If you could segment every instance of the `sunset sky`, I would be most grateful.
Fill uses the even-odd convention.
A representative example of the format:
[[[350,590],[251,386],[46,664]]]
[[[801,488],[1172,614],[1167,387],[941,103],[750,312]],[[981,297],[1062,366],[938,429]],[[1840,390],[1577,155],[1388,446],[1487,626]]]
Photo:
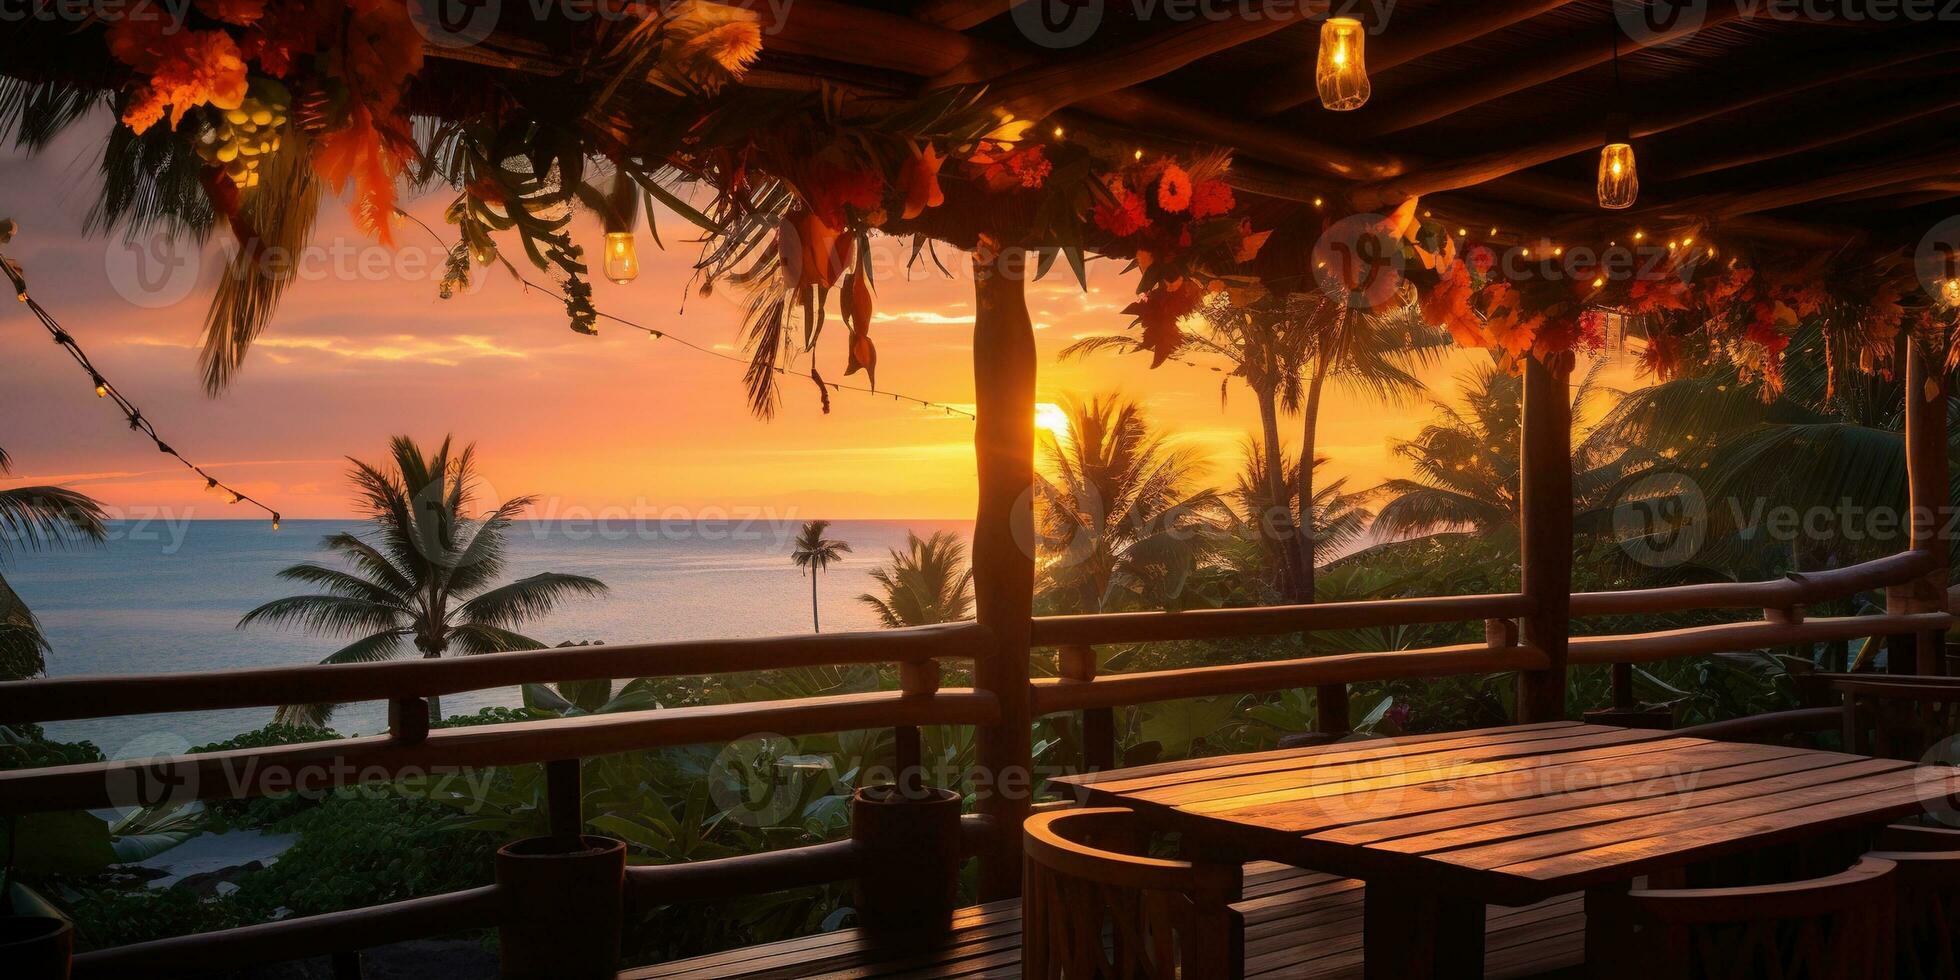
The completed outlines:
[[[24,266],[33,292],[181,452],[292,518],[350,516],[343,456],[378,457],[397,432],[433,442],[447,432],[478,443],[489,496],[542,495],[536,517],[707,515],[737,509],[782,518],[970,518],[973,506],[971,421],[877,397],[841,392],[825,417],[808,382],[789,381],[779,417],[763,423],[747,413],[739,366],[603,322],[597,339],[572,333],[556,300],[524,290],[499,271],[480,272],[476,291],[445,301],[436,295],[442,260],[434,242],[414,226],[399,227],[394,251],[363,238],[338,202],[328,203],[313,237],[319,252],[229,392],[214,400],[199,391],[196,343],[219,267],[215,246],[150,292],[137,285],[139,253],[164,246],[84,237],[81,228],[106,117],[30,160],[11,150],[0,164],[0,217],[14,216],[22,230],[6,251]],[[15,459],[11,483],[60,483],[88,492],[121,513],[161,508],[176,518],[254,517],[203,492],[202,484],[136,436],[22,308],[1,320],[8,368],[0,394],[0,442]],[[1111,262],[1095,262],[1086,294],[1063,269],[1029,288],[1041,356],[1041,401],[1118,390],[1147,402],[1152,418],[1212,457],[1214,477],[1226,483],[1239,464],[1237,444],[1257,419],[1244,388],[1234,385],[1223,408],[1212,362],[1150,370],[1144,354],[1060,361],[1055,353],[1081,336],[1122,331],[1133,278]],[[929,264],[878,282],[879,386],[945,403],[971,404],[971,286],[958,255],[941,249],[954,281]],[[680,220],[663,224],[664,253],[641,233],[642,276],[629,287],[596,282],[597,307],[735,353],[740,310],[735,289],[702,300],[685,289],[694,252]],[[1411,435],[1431,411],[1427,404],[1385,407],[1332,391],[1319,439],[1337,474],[1368,485],[1394,470],[1390,441]],[[817,350],[818,367],[831,381],[843,379],[844,327],[833,321]],[[438,229],[450,192],[439,188],[409,206]],[[1460,353],[1426,374],[1440,393],[1476,353]]]

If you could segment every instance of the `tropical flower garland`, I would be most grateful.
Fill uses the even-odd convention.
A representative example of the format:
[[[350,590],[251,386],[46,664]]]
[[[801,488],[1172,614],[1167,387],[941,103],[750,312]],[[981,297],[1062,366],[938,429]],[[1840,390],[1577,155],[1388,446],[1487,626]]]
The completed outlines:
[[[1459,346],[1498,349],[1514,359],[1530,356],[1550,364],[1604,347],[1606,315],[1618,314],[1646,335],[1640,359],[1643,372],[1665,381],[1701,365],[1724,361],[1736,366],[1745,380],[1759,379],[1765,400],[1780,393],[1783,355],[1802,323],[1819,323],[1832,350],[1826,361],[1888,376],[1896,369],[1901,340],[1909,338],[1928,352],[1960,362],[1955,304],[1926,291],[1907,257],[1841,253],[1768,265],[1779,271],[1763,274],[1749,254],[1720,255],[1690,232],[1673,241],[1602,250],[1557,249],[1533,262],[1515,261],[1521,249],[1474,242],[1461,247],[1439,222],[1413,220],[1411,201],[1398,228],[1424,319],[1448,329]]]

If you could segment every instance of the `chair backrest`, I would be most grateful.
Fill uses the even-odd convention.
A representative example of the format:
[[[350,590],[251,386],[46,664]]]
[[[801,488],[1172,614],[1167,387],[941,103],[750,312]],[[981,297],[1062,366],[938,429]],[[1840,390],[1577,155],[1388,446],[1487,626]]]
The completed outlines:
[[[1870,857],[1895,863],[1898,980],[1960,980],[1960,834],[1950,830],[1909,826],[1889,829],[1879,840],[1910,843],[1912,850],[1874,852]],[[1941,835],[1948,849],[1935,848]]]
[[[1824,681],[1843,698],[1843,732],[1847,751],[1873,756],[1918,761],[1939,742],[1955,733],[1960,721],[1960,678],[1910,675],[1860,674],[1823,674]]]
[[[1024,823],[1025,880],[1023,886],[1023,976],[1035,980],[1235,978],[1243,975],[1243,920],[1230,904],[1239,900],[1242,877],[1240,866],[1146,858],[1148,836],[1131,811],[1118,808],[1080,808],[1035,814]]]
[[[1894,863],[1867,857],[1847,871],[1824,878],[1771,885],[1728,888],[1632,891],[1630,899],[1644,936],[1639,945],[1660,960],[1654,976],[1700,980],[1890,980],[1894,975]]]

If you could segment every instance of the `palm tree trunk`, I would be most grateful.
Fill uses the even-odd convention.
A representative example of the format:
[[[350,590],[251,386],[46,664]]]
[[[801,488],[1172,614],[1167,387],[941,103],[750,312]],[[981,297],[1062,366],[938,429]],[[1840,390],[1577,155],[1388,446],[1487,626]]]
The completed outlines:
[[[814,567],[811,572],[812,592],[812,608],[813,632],[821,633],[818,611],[818,600],[817,579],[819,572]]]
[[[427,698],[428,714],[428,720],[432,728],[439,724],[442,720],[440,697],[436,695],[431,695]],[[441,655],[440,651],[428,652],[424,654],[424,659],[438,659]]]
[[[1289,602],[1302,602],[1296,546],[1293,541],[1296,530],[1287,501],[1286,479],[1281,463],[1281,450],[1275,391],[1269,387],[1253,392],[1258,401],[1262,431],[1263,451],[1267,464],[1265,473],[1267,500],[1264,514],[1256,515],[1260,533],[1273,535],[1271,552],[1277,557],[1274,570],[1280,594]]]
[[[1299,535],[1300,601],[1310,603],[1316,598],[1316,541],[1313,509],[1314,489],[1314,464],[1317,442],[1317,424],[1322,392],[1331,354],[1323,351],[1316,361],[1302,407],[1303,429],[1299,461],[1298,481]]]

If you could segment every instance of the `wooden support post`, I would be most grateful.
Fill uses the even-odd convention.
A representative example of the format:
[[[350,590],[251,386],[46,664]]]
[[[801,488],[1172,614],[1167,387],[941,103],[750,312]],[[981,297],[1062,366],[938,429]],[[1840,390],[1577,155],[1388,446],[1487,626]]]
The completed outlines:
[[[1079,731],[1083,749],[1083,764],[1085,771],[1100,771],[1116,768],[1116,738],[1113,707],[1085,708],[1080,714]],[[1098,667],[1094,648],[1087,645],[1073,645],[1059,648],[1059,675],[1065,679],[1084,682],[1093,681],[1097,675]]]
[[[1907,339],[1907,369],[1905,373],[1905,421],[1912,550],[1931,553],[1935,558],[1934,569],[1912,585],[1908,603],[1914,611],[1949,611],[1947,596],[1949,545],[1945,535],[1953,515],[1949,478],[1947,406],[1949,395],[1945,372],[1929,364],[1926,355],[1913,340]],[[1924,631],[1915,636],[1916,671],[1942,676],[1947,671],[1943,632]]]
[[[929,784],[924,767],[920,731],[916,726],[901,726],[894,729],[895,767],[894,780],[901,796],[906,799],[924,799]],[[929,659],[918,662],[906,662],[899,665],[901,692],[905,697],[929,697],[938,691],[940,684],[938,661]]]
[[[1631,663],[1613,663],[1611,669],[1611,674],[1613,705],[1617,711],[1633,711],[1638,703],[1633,690],[1633,669]]]
[[[564,844],[568,849],[575,846],[583,831],[581,763],[577,758],[545,762],[547,801],[547,814],[551,838]]]
[[[1037,370],[1033,332],[1024,292],[1028,264],[1021,248],[1004,248],[985,235],[973,257],[976,297],[973,351],[976,407],[975,437],[978,501],[972,548],[977,620],[992,633],[992,648],[976,665],[976,686],[997,696],[1002,716],[998,725],[980,731],[977,752],[981,812],[993,819],[996,832],[983,859],[979,891],[982,902],[1014,897],[1020,890],[1021,830],[1033,793],[1029,655],[1035,559],[1032,502],[1034,475],[1034,410]]]
[[[495,855],[496,893],[499,904],[499,955],[501,976],[509,980],[610,980],[618,969],[624,899],[625,843],[602,837],[573,837],[569,842],[554,836],[531,838],[506,845]]]
[[[1352,729],[1347,688],[1346,684],[1329,684],[1316,687],[1316,733],[1334,739],[1345,737]]]
[[[1547,670],[1523,672],[1520,679],[1519,722],[1561,720],[1565,715],[1573,534],[1570,447],[1569,363],[1547,366],[1535,358],[1525,359],[1521,443],[1521,592],[1533,603],[1533,611],[1523,618],[1523,644],[1542,650],[1550,662]]]
[[[388,722],[391,736],[397,742],[404,745],[417,745],[426,741],[430,726],[430,713],[428,700],[421,698],[399,698],[389,702]]]

